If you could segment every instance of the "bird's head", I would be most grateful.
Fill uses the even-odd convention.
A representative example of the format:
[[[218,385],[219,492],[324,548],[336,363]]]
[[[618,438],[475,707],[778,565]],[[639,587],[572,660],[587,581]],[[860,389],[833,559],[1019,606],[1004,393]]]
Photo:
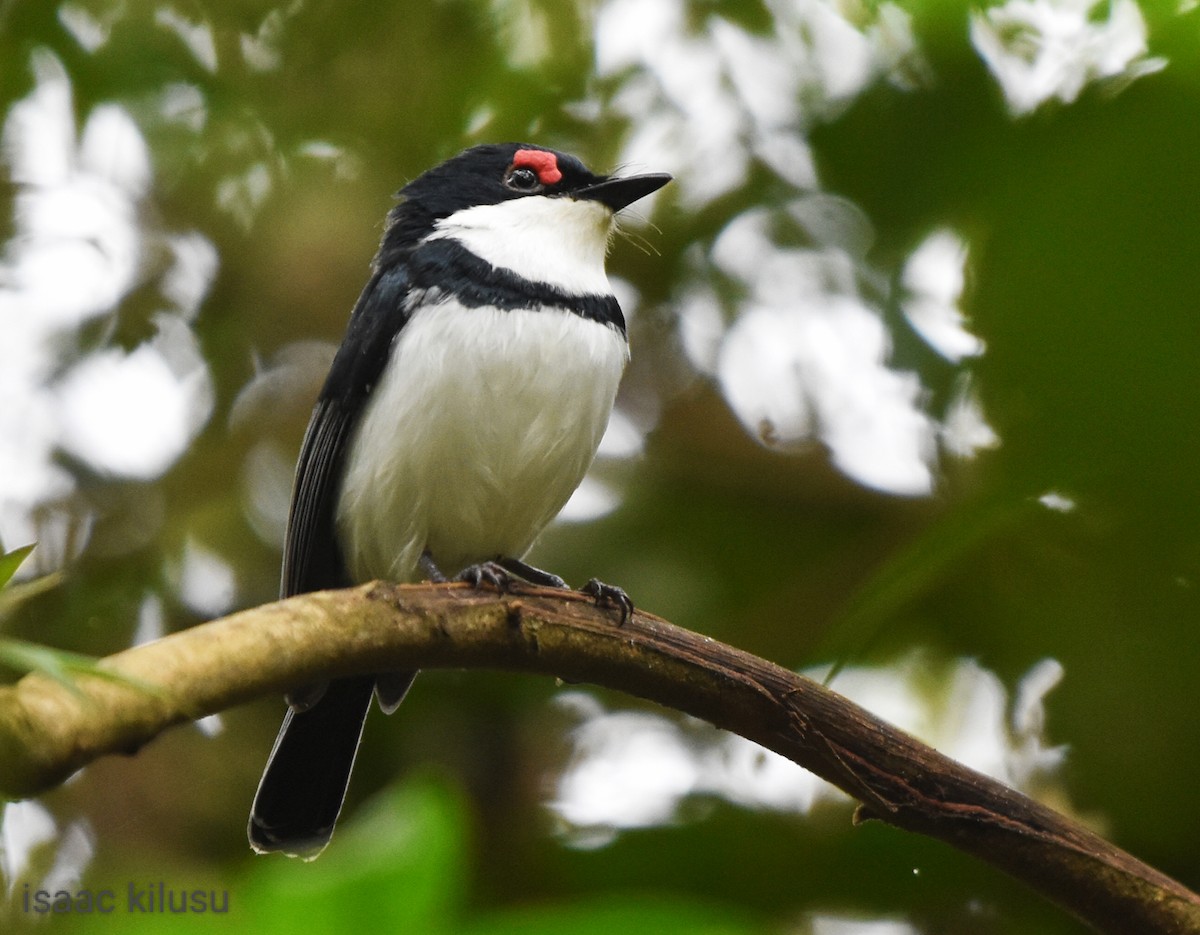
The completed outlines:
[[[573,291],[593,290],[603,272],[604,257],[615,213],[665,185],[672,177],[658,173],[619,177],[594,174],[575,156],[525,143],[476,145],[424,173],[400,190],[401,201],[390,214],[378,262],[386,264],[389,258],[432,238],[453,238],[486,261],[537,281],[550,282]]]

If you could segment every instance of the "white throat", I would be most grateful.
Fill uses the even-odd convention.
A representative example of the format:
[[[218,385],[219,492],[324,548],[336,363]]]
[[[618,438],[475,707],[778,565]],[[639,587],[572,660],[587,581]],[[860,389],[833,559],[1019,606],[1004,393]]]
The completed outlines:
[[[612,211],[598,202],[561,197],[529,196],[496,204],[477,206],[461,210],[438,221],[427,239],[448,238],[460,242],[470,251],[496,268],[507,269],[531,281],[555,286],[570,295],[609,295],[611,291],[604,264],[613,217]]]

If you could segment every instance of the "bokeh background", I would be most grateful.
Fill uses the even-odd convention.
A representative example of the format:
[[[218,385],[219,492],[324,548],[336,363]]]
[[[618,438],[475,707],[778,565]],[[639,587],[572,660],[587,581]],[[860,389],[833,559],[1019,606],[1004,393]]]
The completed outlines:
[[[609,266],[630,321],[635,356],[595,471],[530,558],[578,583],[596,574],[670,620],[823,678],[943,749],[1054,804],[1190,886],[1200,886],[1199,534],[1200,15],[1193,2],[1016,0],[995,4],[810,0],[442,0],[438,2],[10,0],[0,3],[0,540],[7,549],[39,542],[17,579],[25,600],[4,602],[0,634],[99,655],[274,597],[292,462],[322,373],[362,282],[395,189],[471,142],[517,138],[572,151],[596,168],[672,172],[677,181],[630,213]],[[340,833],[316,864],[252,857],[244,841],[244,819],[283,707],[274,697],[168,733],[132,758],[105,758],[40,800],[5,805],[0,831],[5,932],[37,923],[21,900],[36,888],[117,892],[114,915],[40,921],[81,931],[302,931],[773,933],[1074,933],[1082,927],[992,870],[937,844],[876,825],[851,827],[851,805],[805,775],[714,731],[612,693],[498,672],[427,672],[394,718],[372,717]],[[131,914],[125,897],[156,884],[228,896],[228,915]]]

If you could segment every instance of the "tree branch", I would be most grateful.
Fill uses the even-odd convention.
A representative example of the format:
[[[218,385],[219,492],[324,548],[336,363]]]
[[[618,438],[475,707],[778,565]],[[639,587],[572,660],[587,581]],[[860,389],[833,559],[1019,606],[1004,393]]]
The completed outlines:
[[[943,756],[822,686],[776,665],[640,612],[623,628],[582,594],[524,587],[502,596],[457,585],[375,585],[305,595],[235,614],[108,657],[99,666],[130,681],[80,675],[75,692],[36,672],[0,690],[0,793],[13,797],[36,795],[104,753],[132,753],[167,727],[330,675],[422,668],[495,668],[535,672],[608,686],[695,716],[763,745],[821,776],[863,803],[857,814],[942,840],[1011,874],[1104,933],[1200,933],[1200,897],[1063,816]]]

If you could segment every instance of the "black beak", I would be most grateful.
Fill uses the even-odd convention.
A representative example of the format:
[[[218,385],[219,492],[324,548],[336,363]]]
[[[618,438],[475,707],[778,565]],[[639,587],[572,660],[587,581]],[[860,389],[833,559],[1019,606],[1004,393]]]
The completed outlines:
[[[616,212],[659,189],[673,179],[668,173],[654,173],[643,175],[620,178],[607,178],[602,181],[572,193],[575,199],[593,200],[605,205]]]

